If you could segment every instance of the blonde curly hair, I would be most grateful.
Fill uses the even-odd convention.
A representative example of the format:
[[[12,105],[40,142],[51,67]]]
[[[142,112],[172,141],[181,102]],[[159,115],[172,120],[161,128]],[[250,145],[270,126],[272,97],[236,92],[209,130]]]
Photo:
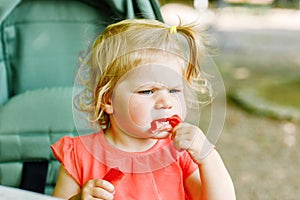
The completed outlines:
[[[108,101],[117,82],[125,73],[150,59],[153,53],[171,53],[181,58],[187,63],[183,69],[185,78],[189,85],[199,97],[197,103],[206,104],[210,102],[212,98],[212,90],[205,76],[200,67],[199,61],[206,51],[206,46],[202,29],[195,24],[184,25],[180,24],[175,27],[171,27],[161,22],[155,20],[139,19],[129,19],[108,26],[101,35],[98,36],[90,49],[86,58],[81,60],[79,71],[80,82],[84,86],[84,90],[75,97],[75,108],[85,113],[89,113],[89,120],[96,123],[101,129],[106,129],[109,124],[109,117],[102,108],[104,104]]]

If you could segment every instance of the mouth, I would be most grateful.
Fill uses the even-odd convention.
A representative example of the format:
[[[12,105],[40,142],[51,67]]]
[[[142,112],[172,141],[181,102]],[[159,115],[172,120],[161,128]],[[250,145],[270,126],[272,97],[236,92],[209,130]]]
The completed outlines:
[[[172,130],[172,126],[170,124],[167,120],[167,118],[160,118],[162,119],[153,120],[151,123],[151,127],[150,129],[151,133],[155,133],[159,132],[168,131]]]
[[[166,131],[170,131],[181,122],[182,122],[182,119],[177,115],[173,115],[173,116],[166,118],[162,118],[154,120],[151,123],[151,127],[150,129],[151,133],[154,133]]]

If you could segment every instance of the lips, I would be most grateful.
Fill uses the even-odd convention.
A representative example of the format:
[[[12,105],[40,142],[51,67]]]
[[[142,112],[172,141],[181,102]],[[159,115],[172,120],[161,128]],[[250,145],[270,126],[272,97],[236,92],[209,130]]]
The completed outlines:
[[[153,133],[164,131],[170,131],[181,122],[182,122],[182,120],[178,115],[174,115],[172,116],[167,118],[163,118],[155,120],[154,119],[151,123],[151,127],[150,131]]]

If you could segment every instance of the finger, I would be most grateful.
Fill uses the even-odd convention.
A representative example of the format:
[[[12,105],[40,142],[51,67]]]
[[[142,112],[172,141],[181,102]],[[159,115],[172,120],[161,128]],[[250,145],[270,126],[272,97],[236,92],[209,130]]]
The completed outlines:
[[[109,192],[113,193],[115,189],[114,186],[114,185],[107,181],[100,179],[98,179],[94,181],[94,186],[97,187],[102,188],[108,191]]]
[[[172,139],[178,141],[185,140],[190,141],[194,140],[194,138],[196,134],[195,130],[191,129],[182,128],[178,129],[172,133]]]
[[[172,137],[175,148],[179,149],[180,150],[185,150],[190,148],[194,142],[197,136],[197,130],[194,128],[190,126],[186,127],[180,126],[182,127],[177,128],[173,133]]]
[[[173,139],[176,140],[185,140],[190,141],[194,140],[197,135],[196,131],[194,130],[179,130],[181,131],[177,131],[173,133]]]
[[[186,136],[188,133],[186,135],[182,135],[180,134],[175,136],[173,140],[173,143],[175,147],[176,148],[180,150],[186,150],[190,148],[194,142],[195,138],[195,135],[192,135],[189,137]]]
[[[176,141],[178,142],[174,142],[174,145],[176,149],[181,150],[185,150],[189,149],[190,145],[191,147],[191,142],[189,141]]]
[[[91,196],[98,199],[113,200],[114,196],[114,193],[110,192],[109,192],[106,190],[102,188],[98,187],[94,187],[91,192]]]

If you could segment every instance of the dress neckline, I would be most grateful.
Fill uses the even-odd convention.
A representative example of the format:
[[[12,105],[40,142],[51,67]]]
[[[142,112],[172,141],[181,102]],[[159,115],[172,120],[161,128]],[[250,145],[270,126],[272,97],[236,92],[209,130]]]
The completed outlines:
[[[143,152],[128,152],[118,149],[114,147],[109,143],[105,137],[102,131],[92,135],[91,137],[82,137],[81,140],[82,143],[90,154],[97,160],[103,164],[110,168],[119,168],[122,172],[135,173],[143,173],[152,172],[163,168],[177,161],[184,151],[178,151],[174,146],[171,138],[161,139],[156,142],[152,147],[147,150]]]

